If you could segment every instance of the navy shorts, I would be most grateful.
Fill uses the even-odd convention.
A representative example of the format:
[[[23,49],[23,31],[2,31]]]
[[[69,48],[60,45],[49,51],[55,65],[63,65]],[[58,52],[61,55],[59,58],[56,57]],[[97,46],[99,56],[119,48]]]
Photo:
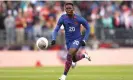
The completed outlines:
[[[81,40],[83,39],[80,38],[78,39],[76,39],[72,41],[66,43],[67,47],[67,50],[71,49],[69,48],[74,48],[79,49]]]

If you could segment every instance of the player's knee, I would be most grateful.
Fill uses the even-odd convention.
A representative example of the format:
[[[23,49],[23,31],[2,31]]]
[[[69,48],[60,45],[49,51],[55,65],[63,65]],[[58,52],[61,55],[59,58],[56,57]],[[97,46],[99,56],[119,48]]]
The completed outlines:
[[[70,53],[72,57],[73,56],[76,54],[77,50],[78,49],[70,49],[69,51],[69,55]]]
[[[75,52],[71,50],[69,50],[69,54],[72,56],[73,56]]]

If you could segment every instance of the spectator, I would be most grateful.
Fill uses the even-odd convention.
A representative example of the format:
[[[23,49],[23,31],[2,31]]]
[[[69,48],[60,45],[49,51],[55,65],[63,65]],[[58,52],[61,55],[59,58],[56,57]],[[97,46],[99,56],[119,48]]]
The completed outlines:
[[[133,29],[133,9],[130,16],[129,15],[130,18],[129,19],[131,28]]]
[[[120,28],[121,26],[120,19],[120,15],[119,11],[117,11],[114,13],[113,20],[113,26],[116,28]]]
[[[6,5],[5,4],[3,1],[0,1],[0,30],[5,30],[4,22],[5,16],[5,11],[4,13]]]
[[[42,8],[40,11],[40,15],[45,22],[48,18],[49,13],[50,15],[50,9],[48,3],[46,3]]]
[[[105,15],[102,20],[102,21],[104,28],[111,28],[109,29],[113,28],[113,24],[112,17],[108,16],[106,13]]]
[[[22,11],[23,10],[19,9],[18,16],[16,18],[16,35],[17,43],[22,44],[24,41],[24,28],[26,25],[26,23],[22,13]]]
[[[5,18],[4,23],[6,30],[6,39],[7,45],[14,44],[15,40],[15,18],[12,16],[11,11],[10,9],[8,12],[8,16]]]
[[[37,21],[36,21],[34,26],[33,27],[34,39],[35,40],[36,40],[40,37],[42,36],[42,27],[39,20]]]
[[[24,12],[24,17],[26,21],[27,24],[25,30],[26,36],[26,40],[30,42],[32,39],[33,41],[33,23],[34,19],[33,21],[34,17],[33,14],[34,16],[32,4],[28,4],[27,10]]]
[[[56,18],[55,17],[51,15],[50,17],[49,15],[49,17],[46,24],[49,29],[53,29],[55,27],[56,23]]]
[[[3,13],[0,12],[0,30],[5,30],[4,21],[5,17]]]
[[[121,18],[122,26],[124,26],[124,28],[129,29],[130,28],[129,19],[130,10],[128,6],[127,5],[123,5],[122,7],[122,11]]]

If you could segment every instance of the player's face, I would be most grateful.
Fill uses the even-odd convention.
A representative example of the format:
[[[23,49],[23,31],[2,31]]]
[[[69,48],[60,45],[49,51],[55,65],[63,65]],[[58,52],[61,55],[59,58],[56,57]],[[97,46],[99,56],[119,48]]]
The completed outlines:
[[[66,5],[65,8],[65,10],[68,15],[72,15],[74,10],[73,6],[71,5]]]

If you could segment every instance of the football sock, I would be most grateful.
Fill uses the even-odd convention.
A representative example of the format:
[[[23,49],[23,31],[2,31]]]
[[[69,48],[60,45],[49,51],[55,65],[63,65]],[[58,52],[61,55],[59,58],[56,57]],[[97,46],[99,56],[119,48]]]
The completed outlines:
[[[76,60],[73,62],[76,62],[86,57],[85,56],[84,54],[76,54],[75,57]]]
[[[72,56],[69,54],[67,54],[67,60],[65,64],[64,76],[65,74],[66,76],[71,66],[72,62]]]

